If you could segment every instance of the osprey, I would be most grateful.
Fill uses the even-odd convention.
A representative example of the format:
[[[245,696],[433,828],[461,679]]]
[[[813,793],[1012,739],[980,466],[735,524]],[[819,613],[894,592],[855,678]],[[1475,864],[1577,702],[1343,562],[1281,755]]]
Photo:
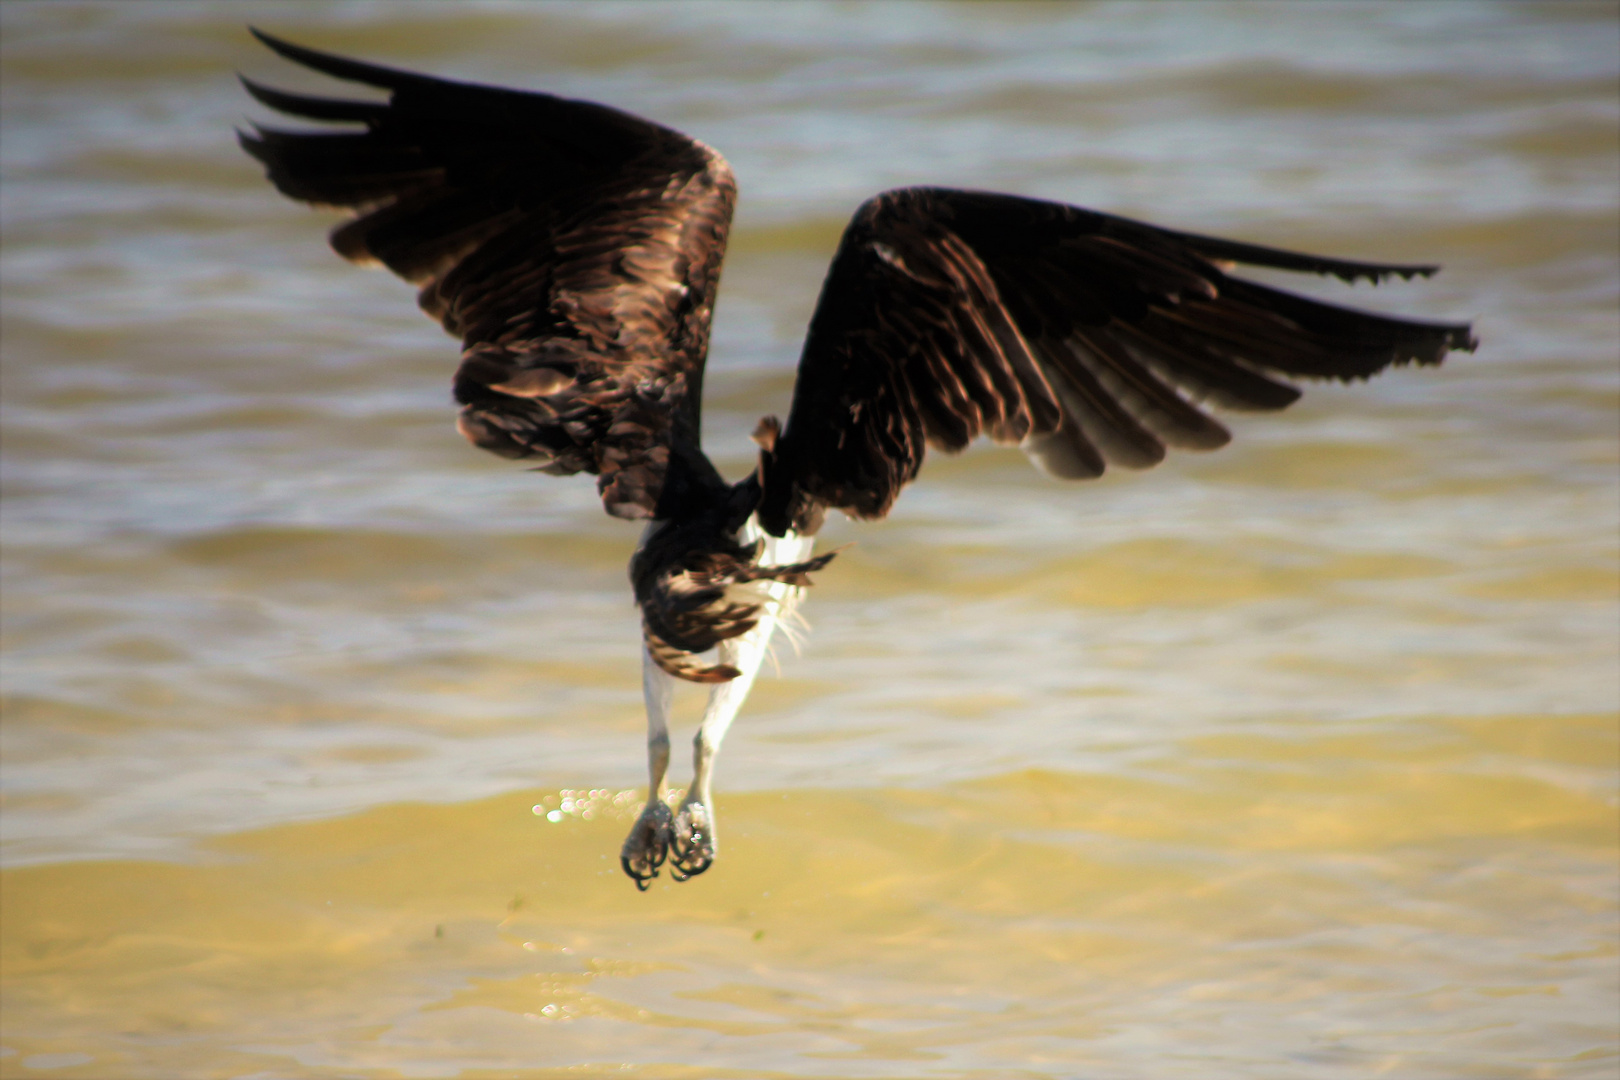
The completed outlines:
[[[1237,263],[1371,281],[1435,273],[1437,266],[1376,264],[1308,255],[1177,231],[1072,206],[996,193],[920,187],[884,191],[860,206],[842,236],[809,327],[788,420],[758,422],[759,466],[739,483],[726,483],[699,446],[701,387],[715,296],[737,189],[722,155],[684,134],[601,104],[429,77],[321,53],[252,31],[277,54],[320,72],[389,91],[386,102],[289,94],[242,79],[258,102],[294,117],[359,125],[349,130],[238,132],[241,144],[285,196],[354,212],[329,240],[347,260],[382,264],[420,288],[418,304],[464,344],[454,383],[461,433],[476,446],[554,474],[593,473],[607,513],[647,524],[628,571],[643,622],[643,683],[648,715],[649,798],[621,851],[622,868],[644,891],[667,859],[677,881],[707,870],[717,851],[711,784],[716,751],[750,688],[772,634],[834,552],[812,557],[813,539],[829,507],[864,520],[884,517],[931,447],[957,452],[981,435],[1019,447],[1045,472],[1068,481],[1100,476],[1109,463],[1139,469],[1158,463],[1169,448],[1215,450],[1231,436],[1206,409],[1278,410],[1300,397],[1294,378],[1362,380],[1394,364],[1438,365],[1449,350],[1476,348],[1469,324],[1421,322],[1350,310],[1229,275]],[[695,744],[693,783],[678,809],[665,802],[674,680],[714,684]]]

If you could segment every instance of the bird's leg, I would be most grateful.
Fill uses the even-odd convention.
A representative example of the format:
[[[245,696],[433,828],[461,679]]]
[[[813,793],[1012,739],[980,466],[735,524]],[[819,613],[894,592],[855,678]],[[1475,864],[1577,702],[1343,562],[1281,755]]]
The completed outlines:
[[[764,649],[748,650],[749,641],[761,628],[757,626],[741,638],[723,642],[719,647],[719,662],[737,666],[743,674],[712,689],[703,720],[693,741],[694,778],[689,790],[675,815],[672,828],[671,874],[678,882],[704,872],[712,863],[717,850],[711,783],[714,762],[725,734],[747,695],[764,654]],[[767,642],[772,626],[766,626],[762,639]]]
[[[668,720],[672,710],[675,679],[658,667],[644,648],[643,653],[643,682],[648,721],[649,794],[645,808],[634,825],[621,850],[621,866],[643,892],[647,889],[668,855],[672,834],[673,817],[665,798],[665,781],[670,755]]]
[[[720,745],[746,698],[766,654],[775,628],[794,611],[804,590],[786,583],[773,581],[761,585],[766,595],[757,624],[745,634],[719,644],[719,662],[730,664],[742,672],[736,678],[713,687],[701,726],[694,740],[694,777],[691,788],[673,817],[670,868],[675,880],[685,880],[710,868],[718,849],[711,787],[714,764]],[[783,539],[767,537],[760,563],[773,565],[805,561],[815,540],[791,534]],[[752,520],[748,530],[757,529]]]

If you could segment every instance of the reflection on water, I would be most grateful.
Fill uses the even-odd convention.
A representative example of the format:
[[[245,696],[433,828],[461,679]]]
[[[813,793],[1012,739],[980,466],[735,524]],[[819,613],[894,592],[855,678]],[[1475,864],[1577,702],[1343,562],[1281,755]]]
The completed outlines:
[[[652,1076],[1610,1076],[1615,1068],[1620,479],[1616,379],[1620,22],[1612,5],[604,6],[6,4],[0,7],[4,666],[0,1076],[34,1076]],[[726,152],[743,188],[710,361],[705,441],[730,476],[751,467],[754,419],[787,408],[797,345],[842,223],[861,198],[890,185],[928,181],[1054,197],[1210,233],[1359,257],[1448,263],[1436,280],[1376,290],[1290,282],[1315,294],[1413,314],[1479,319],[1480,353],[1359,386],[1315,388],[1287,415],[1235,418],[1232,447],[1078,487],[1054,485],[1007,451],[933,460],[884,525],[831,524],[831,543],[856,542],[814,590],[809,643],[757,687],[720,765],[724,856],[705,878],[636,895],[614,864],[642,770],[637,628],[623,574],[635,530],[603,516],[589,480],[533,477],[469,450],[453,431],[447,383],[455,345],[412,310],[408,287],[343,265],[319,243],[328,220],[276,197],[228,135],[253,112],[230,73],[323,90],[250,42],[244,23],[395,64],[608,101],[678,126]]]

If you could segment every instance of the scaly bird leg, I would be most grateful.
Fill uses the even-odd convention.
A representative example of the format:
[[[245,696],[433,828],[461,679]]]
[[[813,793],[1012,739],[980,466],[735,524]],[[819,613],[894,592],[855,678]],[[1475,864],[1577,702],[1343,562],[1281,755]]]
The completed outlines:
[[[782,582],[760,582],[764,598],[758,623],[745,634],[719,644],[719,662],[730,664],[742,672],[736,678],[713,687],[701,726],[694,740],[694,778],[689,792],[674,816],[672,832],[671,876],[681,882],[710,868],[718,850],[711,786],[714,764],[722,741],[750,691],[776,627],[796,609],[804,589]],[[815,539],[791,534],[781,539],[767,536],[760,560],[762,565],[783,565],[807,560]],[[749,542],[761,535],[754,520],[750,519],[742,538]]]
[[[649,796],[645,808],[633,827],[621,850],[621,866],[641,891],[645,891],[668,855],[672,834],[673,817],[665,799],[665,780],[670,754],[668,723],[673,704],[675,678],[661,669],[643,649],[643,682],[648,721]]]

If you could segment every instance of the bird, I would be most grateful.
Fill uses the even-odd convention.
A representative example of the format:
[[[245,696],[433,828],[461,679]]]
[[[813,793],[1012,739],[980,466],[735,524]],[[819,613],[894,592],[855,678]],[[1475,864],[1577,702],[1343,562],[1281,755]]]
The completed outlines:
[[[1477,348],[1471,325],[1398,318],[1310,299],[1236,274],[1241,266],[1333,276],[1347,283],[1432,276],[1439,266],[1355,262],[1180,231],[1062,203],[994,192],[922,186],[886,190],[861,203],[843,233],[806,332],[787,421],[767,415],[754,428],[758,465],[738,482],[725,481],[699,444],[702,383],[715,299],[738,187],[720,152],[673,129],[600,103],[419,74],[329,54],[249,29],[278,56],[333,78],[387,91],[384,101],[309,96],[238,78],[259,104],[292,117],[342,127],[289,130],[254,123],[237,138],[284,196],[351,215],[330,233],[331,248],[353,263],[382,265],[419,288],[418,305],[463,344],[452,386],[460,434],[477,447],[552,475],[593,474],[606,513],[644,526],[628,572],[641,615],[643,688],[647,711],[648,797],[620,851],[621,868],[644,892],[666,864],[677,882],[708,871],[719,852],[712,785],[716,755],[756,676],[775,630],[794,615],[813,579],[839,552],[813,553],[827,511],[866,521],[884,518],[931,450],[955,454],[980,437],[1020,448],[1043,473],[1068,482],[1158,464],[1170,449],[1213,451],[1231,439],[1215,411],[1278,411],[1300,398],[1299,380],[1361,381],[1396,365],[1438,366],[1449,351]],[[681,804],[669,805],[669,718],[677,680],[711,685],[694,746],[693,780]]]

